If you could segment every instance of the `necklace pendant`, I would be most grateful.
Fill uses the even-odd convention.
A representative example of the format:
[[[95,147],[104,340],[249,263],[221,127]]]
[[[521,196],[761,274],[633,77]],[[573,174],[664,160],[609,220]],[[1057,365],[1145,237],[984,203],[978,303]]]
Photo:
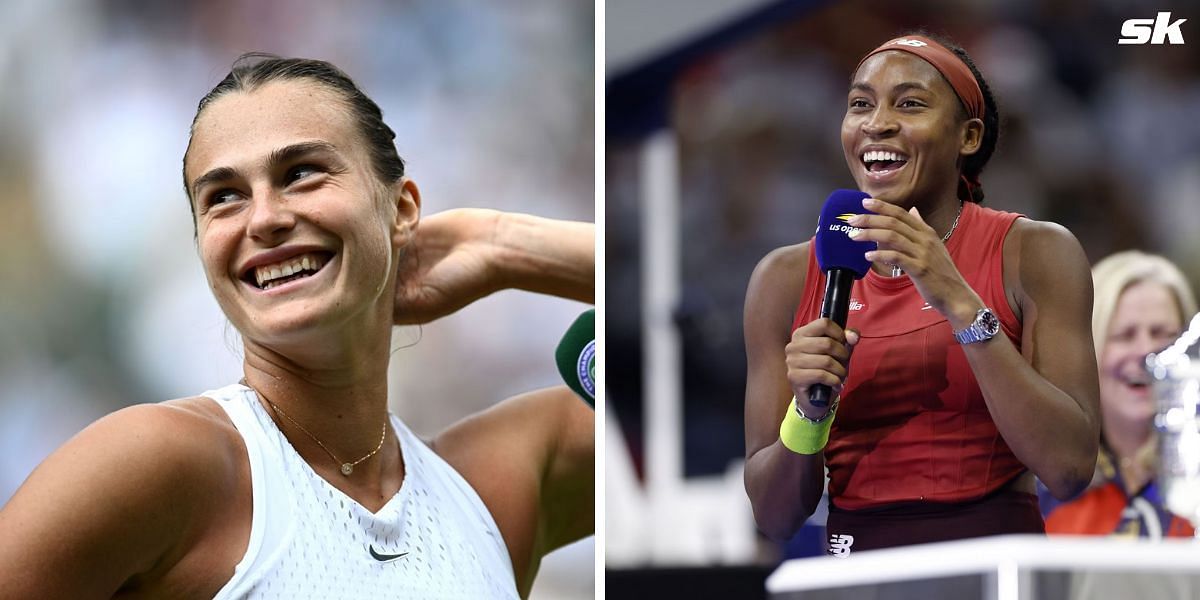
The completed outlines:
[[[352,474],[354,467],[351,463],[342,463],[340,470],[344,476],[348,476]]]

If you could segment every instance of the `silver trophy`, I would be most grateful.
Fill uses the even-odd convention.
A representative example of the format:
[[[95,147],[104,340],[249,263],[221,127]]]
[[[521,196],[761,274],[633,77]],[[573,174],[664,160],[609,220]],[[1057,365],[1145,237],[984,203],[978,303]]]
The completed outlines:
[[[1192,318],[1187,331],[1169,347],[1159,353],[1149,355],[1146,360],[1147,367],[1152,376],[1157,408],[1155,423],[1159,436],[1159,458],[1158,481],[1167,509],[1175,514],[1189,519],[1197,528],[1197,537],[1200,538],[1200,313]]]

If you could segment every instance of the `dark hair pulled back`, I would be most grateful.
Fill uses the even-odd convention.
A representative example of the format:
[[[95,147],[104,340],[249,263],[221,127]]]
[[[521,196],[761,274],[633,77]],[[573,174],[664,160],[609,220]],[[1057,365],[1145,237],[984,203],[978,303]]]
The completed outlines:
[[[270,82],[288,80],[309,80],[323,85],[339,94],[363,139],[367,145],[376,177],[386,186],[401,179],[405,173],[405,163],[398,154],[394,144],[395,132],[383,122],[381,109],[373,100],[366,96],[348,75],[331,63],[319,60],[296,58],[285,58],[265,53],[246,53],[235,60],[229,73],[200,100],[189,133],[189,152],[196,122],[204,111],[213,101],[231,92],[252,91]],[[184,183],[195,221],[195,210],[186,176]]]

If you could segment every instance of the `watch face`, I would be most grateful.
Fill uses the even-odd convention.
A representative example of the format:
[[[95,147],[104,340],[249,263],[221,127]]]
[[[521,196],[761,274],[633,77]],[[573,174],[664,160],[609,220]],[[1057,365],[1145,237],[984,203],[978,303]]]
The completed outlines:
[[[979,323],[988,336],[994,336],[999,330],[1000,324],[994,313],[990,310],[985,310],[982,315],[980,315]]]

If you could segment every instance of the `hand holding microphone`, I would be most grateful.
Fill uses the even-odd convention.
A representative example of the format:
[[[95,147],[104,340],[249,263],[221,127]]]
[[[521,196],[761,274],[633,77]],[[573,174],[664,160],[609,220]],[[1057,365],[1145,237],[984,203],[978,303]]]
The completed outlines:
[[[798,401],[807,398],[814,410],[805,409],[803,414],[812,419],[819,419],[824,416],[831,397],[840,394],[842,385],[848,374],[849,359],[855,345],[860,339],[856,330],[845,330],[828,318],[818,318],[796,329],[793,333],[791,341],[785,348],[788,381]],[[825,405],[814,402],[813,397],[818,386],[823,389]]]
[[[864,254],[877,248],[874,242],[855,241],[848,234],[855,230],[848,222],[855,216],[869,213],[862,205],[862,200],[870,196],[857,190],[837,190],[828,197],[822,209],[813,245],[813,250],[820,268],[826,275],[826,285],[820,318],[797,329],[786,349],[789,380],[798,399],[804,396],[799,392],[807,392],[810,404],[818,409],[828,407],[835,387],[839,389],[847,374],[850,350],[858,340],[857,332],[844,332],[853,281],[865,276],[871,265]]]

